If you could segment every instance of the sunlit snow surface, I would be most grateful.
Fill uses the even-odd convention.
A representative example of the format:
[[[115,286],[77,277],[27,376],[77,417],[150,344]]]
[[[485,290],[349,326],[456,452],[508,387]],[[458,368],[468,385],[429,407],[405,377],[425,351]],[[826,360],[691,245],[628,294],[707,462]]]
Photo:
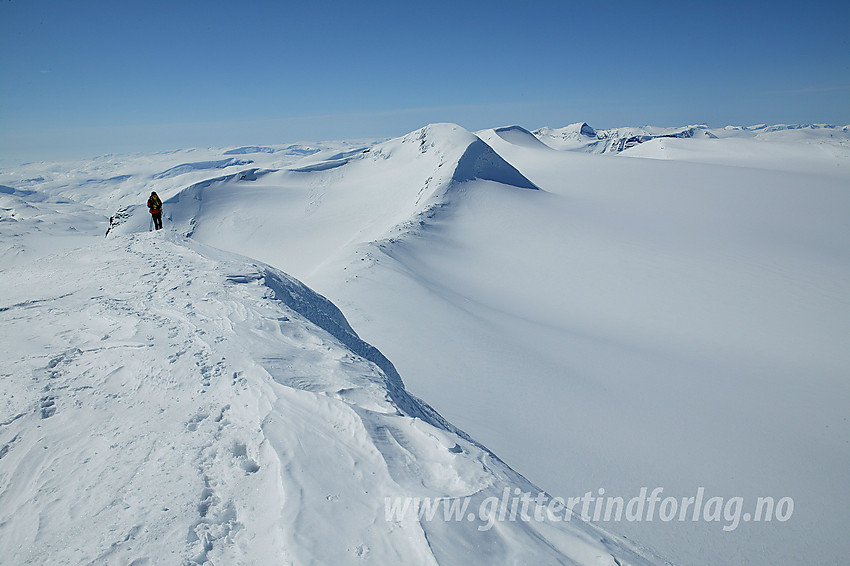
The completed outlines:
[[[649,563],[713,564],[838,563],[847,555],[848,384],[850,321],[850,138],[846,128],[623,128],[599,131],[583,124],[532,132],[516,127],[472,132],[439,123],[394,140],[196,150],[5,168],[0,174],[0,321],[3,331],[0,416],[0,547],[13,563],[201,563],[612,564],[644,561],[609,532],[622,533],[657,552],[640,551]],[[631,498],[644,486],[681,499],[704,487],[708,496],[794,498],[794,515],[786,522],[744,523],[725,533],[726,521],[604,522],[600,532],[582,524],[505,521],[483,532],[474,521],[385,521],[385,496],[473,497],[473,506],[507,488],[538,492],[566,498],[590,492]],[[165,231],[151,233],[144,203],[152,189],[164,200]],[[299,278],[343,310],[299,283],[283,273]]]

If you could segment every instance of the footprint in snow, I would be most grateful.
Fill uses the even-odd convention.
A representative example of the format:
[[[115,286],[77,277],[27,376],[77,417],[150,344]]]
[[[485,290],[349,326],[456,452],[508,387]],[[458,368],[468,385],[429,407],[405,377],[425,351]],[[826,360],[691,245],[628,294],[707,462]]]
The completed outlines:
[[[41,399],[39,407],[41,411],[41,418],[46,419],[54,415],[56,411],[56,407],[54,397],[50,396],[46,396]]]
[[[209,416],[208,414],[202,412],[197,414],[193,417],[187,422],[186,427],[189,431],[193,432],[197,431],[199,424]]]
[[[370,549],[367,545],[361,544],[354,548],[352,552],[357,557],[361,559],[365,559],[369,555]]]

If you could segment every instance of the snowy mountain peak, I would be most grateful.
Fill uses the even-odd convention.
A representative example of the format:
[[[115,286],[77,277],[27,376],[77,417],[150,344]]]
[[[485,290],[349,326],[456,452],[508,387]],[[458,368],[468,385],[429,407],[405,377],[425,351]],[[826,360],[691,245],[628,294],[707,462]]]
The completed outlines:
[[[560,128],[542,127],[533,132],[538,139],[553,149],[591,153],[619,153],[649,141],[668,138],[687,139],[691,138],[710,139],[733,137],[768,139],[784,139],[796,141],[817,141],[832,138],[850,140],[847,136],[850,126],[838,127],[830,124],[778,125],[727,126],[722,128],[711,128],[703,123],[680,127],[659,127],[649,126],[594,129],[583,121]]]
[[[290,170],[299,173],[318,173],[350,165],[344,172],[335,172],[335,174],[352,175],[351,168],[364,172],[368,169],[404,167],[409,172],[422,170],[422,182],[428,186],[428,194],[440,194],[435,189],[441,186],[445,189],[450,183],[461,183],[477,180],[491,181],[526,189],[537,188],[478,136],[455,124],[447,123],[429,124],[404,136],[386,141],[365,149],[333,156],[305,165],[300,165]],[[532,142],[540,143],[530,133],[520,128]],[[422,201],[422,193],[417,200]]]
[[[585,122],[578,122],[559,128],[544,127],[534,131],[534,135],[541,137],[552,137],[559,136],[565,138],[579,138],[580,136],[596,138],[597,133],[595,129]]]
[[[490,146],[481,139],[476,139],[467,148],[459,160],[452,176],[452,180],[459,183],[477,180],[492,181],[506,185],[526,189],[538,190],[538,187],[525,177],[513,166],[504,159]]]
[[[479,137],[498,150],[500,145],[505,142],[518,146],[536,149],[549,149],[533,133],[519,126],[510,126],[492,129],[488,129],[477,132]]]
[[[428,174],[429,184],[438,179],[444,183],[450,182],[459,183],[477,180],[491,181],[526,189],[536,189],[536,187],[478,136],[455,124],[447,123],[431,124],[404,136],[378,145],[370,150],[370,155],[385,158],[394,156],[398,159],[431,160]]]
[[[387,142],[352,140],[309,145],[245,146],[19,166],[0,172],[0,358],[0,562],[14,564],[487,564],[665,564],[579,520],[580,515],[661,552],[674,563],[841,563],[846,548],[846,430],[848,303],[850,136],[847,127],[804,126],[592,128],[584,122],[533,133],[515,125],[471,133],[454,124],[434,124]],[[574,504],[572,515],[522,520],[522,499],[550,493]],[[153,233],[144,203],[154,189],[164,201],[164,230]],[[391,511],[426,501],[432,503],[433,519]],[[749,522],[763,495],[777,514]],[[481,517],[496,504],[506,513],[482,531]],[[579,155],[551,148],[608,154]],[[541,190],[520,190],[531,179]]]
[[[552,128],[546,127],[535,130],[534,134],[543,142],[550,147],[560,150],[580,151],[590,153],[618,153],[641,143],[660,137],[690,138],[695,136],[695,127],[677,128],[657,128],[651,127],[629,128],[595,129],[591,127],[585,122],[571,124],[562,128]]]
[[[475,135],[457,124],[449,123],[435,123],[423,127],[400,138],[402,144],[412,143],[418,146],[420,152],[425,153],[430,149],[439,147],[442,152],[449,152],[453,149],[467,146],[475,140]]]

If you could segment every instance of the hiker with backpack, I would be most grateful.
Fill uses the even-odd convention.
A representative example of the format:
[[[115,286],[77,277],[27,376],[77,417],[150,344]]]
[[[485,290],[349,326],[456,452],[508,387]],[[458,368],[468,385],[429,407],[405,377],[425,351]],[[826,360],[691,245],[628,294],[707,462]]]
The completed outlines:
[[[147,205],[150,211],[156,231],[162,228],[162,201],[155,192],[152,192],[150,197],[147,202]]]

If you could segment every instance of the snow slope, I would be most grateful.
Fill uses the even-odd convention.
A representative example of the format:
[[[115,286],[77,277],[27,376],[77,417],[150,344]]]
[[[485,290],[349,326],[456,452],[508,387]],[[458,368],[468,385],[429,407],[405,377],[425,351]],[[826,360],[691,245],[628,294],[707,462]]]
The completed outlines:
[[[177,230],[218,248],[238,252],[274,265],[283,266],[302,277],[337,259],[347,263],[357,246],[398,235],[415,227],[452,201],[464,198],[469,184],[489,183],[525,190],[537,188],[478,137],[453,124],[434,124],[400,138],[377,144],[368,149],[328,156],[323,160],[272,171],[251,169],[191,185],[165,201],[165,216]],[[133,218],[116,228],[114,234],[131,233],[146,229],[149,219],[145,207],[137,206],[129,210]]]
[[[316,153],[252,152],[252,164],[220,170],[197,170],[162,180],[152,177],[179,164],[222,160],[222,151],[151,157],[144,167],[81,165],[72,180],[50,167],[35,165],[0,175],[0,184],[78,199],[107,212],[124,211],[104,246],[143,241],[149,217],[141,205],[151,189],[166,199],[166,228],[197,242],[248,256],[297,276],[339,306],[362,337],[389,357],[411,390],[533,482],[562,498],[600,490],[629,499],[643,487],[664,487],[664,496],[687,497],[703,486],[707,497],[792,497],[797,505],[789,522],[743,522],[727,533],[728,521],[601,522],[606,530],[625,533],[679,564],[840,563],[850,551],[845,539],[847,487],[847,355],[850,237],[845,224],[850,212],[847,128],[766,127],[705,129],[702,136],[658,138],[691,128],[616,129],[619,134],[590,140],[602,131],[580,123],[571,129],[576,143],[551,150],[518,126],[470,133],[455,125],[432,125],[393,141],[314,147]],[[609,155],[593,155],[589,147],[638,136],[651,138]],[[446,556],[463,556],[467,547],[448,529],[439,531],[449,545]],[[102,167],[101,182],[78,184],[75,179],[99,179],[93,167]],[[231,271],[250,282],[245,267]],[[526,542],[506,548],[539,548]]]
[[[649,141],[661,143],[669,140],[682,139],[692,139],[701,140],[723,138],[756,139],[775,141],[781,140],[808,143],[815,141],[827,141],[831,143],[840,143],[847,140],[850,126],[837,127],[829,124],[791,125],[759,125],[746,127],[730,126],[723,128],[710,128],[706,125],[666,128],[649,126],[601,129],[594,129],[586,123],[576,123],[560,128],[543,127],[534,131],[533,135],[548,146],[558,150],[579,151],[589,153],[617,153],[628,150]],[[747,158],[747,153],[743,152],[743,159]]]
[[[737,167],[747,169],[783,171],[793,174],[809,174],[815,177],[832,177],[846,180],[850,154],[850,132],[830,133],[826,135],[799,135],[816,133],[809,131],[782,130],[751,137],[731,137],[723,140],[703,139],[656,138],[625,150],[622,156],[661,159]]]
[[[847,302],[850,200],[847,145],[800,140],[795,148],[773,140],[664,140],[665,147],[688,148],[702,161],[628,159],[538,150],[487,137],[494,148],[543,191],[536,193],[480,192],[419,235],[387,251],[395,265],[361,283],[329,292],[364,333],[394,359],[412,388],[538,483],[557,493],[579,494],[599,489],[628,498],[644,487],[663,487],[668,496],[692,496],[700,486],[724,497],[793,496],[798,504],[792,521],[742,525],[731,533],[709,522],[619,523],[617,529],[662,550],[677,564],[840,563],[849,549],[843,539],[848,454],[847,371],[850,361],[844,342],[850,333],[850,306]],[[393,322],[376,319],[375,305],[392,303]],[[444,353],[436,359],[406,346],[414,331],[424,351]],[[405,336],[398,321],[419,320],[418,328]]]
[[[530,148],[544,148],[548,147],[532,133],[522,127],[516,126],[510,126],[485,130],[477,133],[480,138],[488,143],[498,139],[497,143],[504,142]]]
[[[567,522],[506,521],[481,531],[481,521],[386,517],[386,497],[429,497],[447,501],[469,498],[474,511],[488,497],[539,490],[482,446],[444,420],[426,404],[408,394],[392,364],[377,350],[360,339],[336,307],[297,281],[270,266],[186,239],[177,231],[101,235],[107,219],[86,207],[37,193],[3,187],[1,230],[6,243],[0,275],[3,373],[0,414],[0,538],[4,564],[362,564],[655,564],[616,538],[578,520]],[[485,150],[473,158],[471,168],[489,156]]]
[[[671,138],[676,139],[701,138],[705,137],[712,138],[716,136],[705,126],[691,126],[683,128],[661,128],[648,126],[635,128],[594,129],[586,123],[578,123],[559,128],[552,128],[546,127],[535,130],[534,135],[547,145],[555,149],[561,150],[580,151],[590,153],[618,153],[650,140]]]

